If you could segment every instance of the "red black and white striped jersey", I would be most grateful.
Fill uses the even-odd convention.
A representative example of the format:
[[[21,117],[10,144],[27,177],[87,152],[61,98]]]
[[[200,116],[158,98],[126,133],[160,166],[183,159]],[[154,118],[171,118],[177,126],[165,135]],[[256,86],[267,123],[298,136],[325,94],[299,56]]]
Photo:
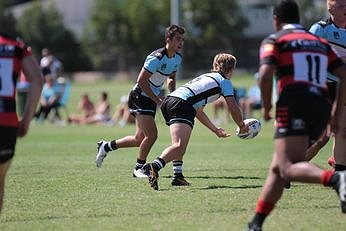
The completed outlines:
[[[22,59],[27,56],[32,55],[31,49],[22,42],[15,40],[17,39],[10,38],[0,33],[0,126],[10,126],[14,127],[18,126],[18,119],[16,113],[16,102],[15,104],[16,85],[17,79],[21,71],[22,63]]]
[[[341,59],[326,40],[310,33],[298,24],[287,24],[278,32],[269,36],[263,40],[260,49],[260,65],[264,64],[275,65],[276,67],[277,88],[279,95],[286,86],[299,83],[303,84],[316,86],[322,89],[327,89],[327,72],[332,72],[337,68],[343,64]]]

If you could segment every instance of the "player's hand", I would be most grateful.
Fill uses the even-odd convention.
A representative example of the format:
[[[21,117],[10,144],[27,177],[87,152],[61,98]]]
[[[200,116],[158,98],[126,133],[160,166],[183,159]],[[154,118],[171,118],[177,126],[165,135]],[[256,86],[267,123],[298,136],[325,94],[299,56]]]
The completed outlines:
[[[244,126],[240,127],[239,128],[239,134],[248,134],[249,132],[249,124],[244,124]]]
[[[220,138],[225,138],[230,136],[230,134],[226,132],[223,128],[217,128],[215,132],[216,135]]]
[[[17,135],[19,137],[24,137],[27,133],[29,129],[29,126],[30,122],[26,122],[22,120],[19,123],[19,125]]]

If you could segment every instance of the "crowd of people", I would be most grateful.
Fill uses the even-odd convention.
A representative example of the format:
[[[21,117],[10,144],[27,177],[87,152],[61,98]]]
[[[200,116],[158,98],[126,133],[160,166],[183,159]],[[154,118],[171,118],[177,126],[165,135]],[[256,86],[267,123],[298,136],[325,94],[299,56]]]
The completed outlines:
[[[182,49],[184,45],[185,28],[177,25],[168,26],[165,31],[164,46],[152,52],[147,56],[139,73],[135,84],[129,94],[121,97],[113,116],[110,115],[111,107],[107,92],[101,92],[97,104],[93,103],[88,93],[81,94],[75,113],[67,115],[67,122],[71,124],[103,124],[124,126],[129,123],[135,124],[135,134],[107,141],[101,140],[97,142],[96,165],[99,169],[108,155],[113,151],[124,148],[137,147],[138,151],[132,175],[139,178],[147,178],[151,187],[158,191],[159,172],[171,161],[173,170],[172,186],[186,186],[190,185],[183,173],[183,159],[196,119],[219,138],[225,138],[229,136],[228,132],[209,118],[204,109],[207,104],[214,104],[214,117],[220,107],[227,110],[225,120],[232,120],[240,129],[240,134],[248,132],[248,126],[243,119],[252,117],[253,110],[261,108],[264,121],[272,121],[273,85],[276,85],[277,95],[275,110],[274,153],[265,182],[255,208],[255,213],[247,227],[247,231],[261,231],[264,222],[282,196],[284,190],[293,181],[318,184],[334,189],[339,197],[341,204],[341,212],[346,213],[346,84],[346,51],[344,43],[346,39],[346,16],[344,12],[346,8],[346,1],[338,0],[327,0],[327,7],[330,17],[327,21],[318,22],[311,27],[309,33],[300,23],[299,7],[294,0],[277,1],[273,8],[273,24],[276,32],[264,39],[260,45],[259,70],[255,77],[256,83],[247,90],[247,94],[238,98],[231,80],[236,66],[237,58],[230,53],[220,52],[214,56],[211,71],[200,75],[176,89],[176,74],[182,62]],[[63,64],[46,47],[42,51],[40,63],[34,59],[30,48],[22,42],[0,33],[0,67],[9,65],[13,73],[1,72],[1,82],[6,87],[0,88],[0,103],[3,107],[0,113],[0,211],[2,206],[5,178],[15,151],[17,137],[26,136],[32,117],[39,121],[47,119],[51,112],[58,121],[62,119],[59,109],[64,105],[66,97],[66,80],[63,76]],[[147,158],[158,137],[158,130],[155,120],[156,112],[159,107],[169,128],[171,143],[151,162],[147,162]],[[309,162],[328,141],[332,134],[334,142],[332,153],[333,170],[325,170]],[[15,88],[23,85],[27,97],[18,117],[15,106]],[[160,95],[165,81],[169,92],[165,98]],[[23,83],[15,86],[12,79],[20,77]]]

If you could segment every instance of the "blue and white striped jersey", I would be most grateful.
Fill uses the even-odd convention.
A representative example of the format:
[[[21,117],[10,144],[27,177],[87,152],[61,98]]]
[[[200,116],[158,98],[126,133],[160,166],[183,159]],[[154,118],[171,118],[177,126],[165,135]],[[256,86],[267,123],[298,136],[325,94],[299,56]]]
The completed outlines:
[[[334,24],[330,18],[324,21],[320,21],[312,25],[309,31],[314,34],[327,40],[331,45],[337,52],[338,54],[345,63],[346,59],[346,29],[344,28],[340,28]],[[335,81],[339,80],[338,79],[338,78],[328,73],[328,79]]]
[[[197,109],[207,104],[215,101],[221,96],[234,96],[234,90],[231,81],[219,73],[215,72],[207,73],[199,76],[190,81],[169,94],[169,96],[177,97],[187,101],[192,104],[195,109]]]
[[[165,48],[161,48],[148,55],[144,63],[143,67],[147,72],[153,73],[149,80],[149,82],[151,89],[155,95],[159,95],[162,87],[164,83],[171,74],[175,73],[178,69],[182,61],[182,56],[180,53],[176,53],[173,57],[169,58]],[[143,91],[141,94],[147,96]],[[136,83],[135,87],[136,89],[137,85]]]

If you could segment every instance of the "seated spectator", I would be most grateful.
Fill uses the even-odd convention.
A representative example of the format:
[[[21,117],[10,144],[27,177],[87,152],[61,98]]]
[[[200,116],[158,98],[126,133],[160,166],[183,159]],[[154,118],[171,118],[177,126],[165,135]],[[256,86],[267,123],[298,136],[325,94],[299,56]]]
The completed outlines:
[[[128,97],[127,95],[123,95],[120,99],[120,104],[117,105],[111,121],[110,121],[109,125],[113,125],[118,123],[119,126],[122,127],[129,123],[135,123],[135,119],[133,115],[131,114],[129,109],[128,106]]]
[[[228,112],[226,102],[224,98],[225,97],[220,97],[220,98],[213,102],[212,104],[213,118],[213,122],[215,125],[219,125],[223,123],[228,123],[230,120],[230,116]],[[223,110],[224,115],[223,118],[220,118],[219,115],[219,111],[222,110]]]
[[[261,94],[260,89],[258,85],[258,73],[256,73],[255,76],[256,81],[256,85],[251,86],[248,90],[247,95],[248,96],[239,99],[239,105],[242,111],[244,119],[245,118],[251,118],[252,116],[252,111],[255,109],[260,109],[261,107]]]
[[[46,76],[45,74],[45,82],[43,87],[39,104],[39,108],[36,114],[35,113],[35,118],[40,121],[42,121],[46,119],[53,108],[55,111],[55,117],[59,119],[60,121],[60,115],[58,110],[59,104],[58,98],[53,87],[54,81],[51,75],[47,74]]]
[[[102,92],[100,98],[100,100],[95,108],[86,115],[77,117],[70,116],[68,122],[72,123],[83,124],[87,124],[104,123],[108,122],[110,119],[109,113],[110,111],[110,105],[108,101],[108,95],[106,92]]]
[[[78,104],[77,108],[78,114],[70,114],[68,117],[68,122],[71,123],[78,123],[78,124],[83,120],[94,115],[95,113],[95,108],[93,103],[90,99],[89,95],[86,93],[82,95],[81,94],[81,98]]]

